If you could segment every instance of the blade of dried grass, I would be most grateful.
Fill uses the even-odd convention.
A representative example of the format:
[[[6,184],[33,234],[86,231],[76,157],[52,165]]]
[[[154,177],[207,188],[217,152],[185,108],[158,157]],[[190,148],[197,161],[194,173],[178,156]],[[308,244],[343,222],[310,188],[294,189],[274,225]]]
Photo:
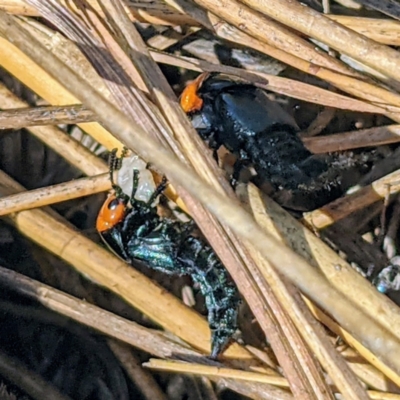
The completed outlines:
[[[205,184],[189,169],[183,172],[182,165],[167,151],[159,148],[143,134],[138,141],[137,132],[141,130],[132,122],[128,120],[123,114],[88,85],[68,68],[59,60],[46,51],[35,39],[15,25],[11,19],[4,14],[0,14],[0,31],[20,47],[55,76],[62,80],[69,90],[73,91],[86,104],[96,111],[104,124],[110,128],[118,135],[131,147],[136,147],[142,157],[165,169],[172,179],[184,187],[203,202],[237,233],[253,243],[262,254],[281,270],[280,265],[285,265],[284,273],[289,276],[314,300],[330,311],[346,328],[363,338],[364,343],[395,368],[400,368],[397,357],[392,357],[398,349],[398,342],[386,331],[365,317],[361,312],[329,286],[325,280],[314,270],[310,268],[303,260],[271,237],[262,233],[257,225],[245,212],[212,190],[209,186]],[[342,316],[351,314],[351,318],[347,319]],[[375,340],[376,337],[382,338],[378,344]],[[363,334],[358,331],[362,325]]]
[[[388,195],[397,194],[400,190],[400,169],[392,173],[381,178],[375,181],[370,185],[366,186],[351,194],[340,198],[314,211],[302,214],[304,221],[312,227],[318,229],[322,229],[348,216],[352,213],[367,207],[376,202],[384,200]]]
[[[7,129],[19,129],[30,126],[47,125],[72,124],[87,122],[92,122],[96,120],[96,118],[92,112],[83,108],[81,105],[72,105],[70,106],[56,106],[46,106],[32,107],[20,109],[12,109],[5,111],[0,111],[0,130]]]
[[[315,391],[318,396],[322,396],[326,398],[332,395],[329,390],[324,391],[324,387],[327,387],[325,380],[323,385],[320,384],[321,374],[319,364],[309,362],[310,351],[300,334],[301,333],[295,326],[290,316],[290,310],[288,310],[287,304],[282,303],[271,289],[271,285],[263,279],[259,272],[262,262],[257,257],[258,255],[249,243],[245,243],[246,249],[252,256],[251,262],[246,262],[247,269],[257,284],[257,288],[268,301],[269,308],[264,308],[264,312],[272,314],[270,316],[273,323],[275,322],[282,330],[282,335],[292,346],[291,351],[293,354],[292,358],[296,357],[299,362],[303,362],[302,367],[302,372],[313,387],[318,388],[319,392]],[[357,380],[350,391],[354,390],[356,393],[358,389]],[[271,344],[271,336],[266,336]],[[256,266],[253,260],[253,258],[257,262]],[[347,393],[346,387],[343,391]],[[292,387],[293,382],[289,381]],[[341,382],[338,382],[342,389]],[[279,362],[281,357],[277,357]],[[295,392],[294,396],[299,396]],[[248,294],[248,290],[244,293]],[[276,351],[273,347],[276,356]]]
[[[368,391],[368,393],[371,399],[382,400],[395,400],[399,398],[399,395],[390,393],[384,393],[376,391],[371,391]]]
[[[374,319],[391,331],[396,337],[400,337],[400,323],[398,327],[394,321],[400,321],[400,315],[398,307],[385,296],[381,295],[367,280],[360,275],[352,268],[337,254],[332,249],[283,209],[270,199],[260,193],[256,187],[252,186],[251,190],[259,194],[263,200],[265,206],[264,221],[264,226],[268,227],[268,231],[273,233],[306,259],[313,265],[318,267],[329,280],[342,294],[350,299]],[[383,308],[386,312],[381,312]]]
[[[244,371],[228,368],[222,368],[218,366],[204,365],[171,360],[150,359],[149,361],[142,364],[144,367],[158,371],[177,372],[202,376],[213,377],[220,377],[264,383],[284,388],[289,388],[289,384],[287,379],[279,376],[270,376],[260,373],[248,371]]]
[[[397,21],[389,19],[379,19],[347,16],[328,14],[327,17],[350,29],[351,29],[371,39],[382,44],[400,46],[400,23]]]
[[[306,35],[318,40],[332,48],[381,73],[388,78],[398,81],[398,72],[400,68],[400,54],[399,52],[384,45],[379,44],[356,32],[326,17],[322,14],[294,0],[241,0],[241,2],[269,17]]]
[[[104,12],[109,15],[108,21],[112,23],[112,28],[117,32],[116,36],[120,38],[123,47],[130,49],[129,53],[133,62],[137,65],[138,70],[170,125],[174,131],[174,136],[185,150],[185,153],[200,175],[212,182],[218,190],[221,184],[230,191],[225,180],[212,159],[180,108],[172,91],[158,67],[151,58],[145,45],[140,36],[124,13],[121,4],[117,1],[110,1],[102,0]],[[283,351],[281,343],[276,342],[282,342],[283,335],[278,335],[278,324],[273,324],[274,320],[265,316],[274,313],[273,311],[267,314],[258,312],[266,307],[268,303],[263,307],[255,306],[255,302],[260,303],[260,299],[255,298],[252,302],[250,294],[246,293],[251,307],[269,339],[285,372],[291,381],[294,392],[306,390],[312,392],[312,387],[324,386],[321,378],[315,380],[315,385],[311,386],[305,376],[318,376],[318,370],[314,365],[314,359],[302,352],[297,368],[303,365],[307,365],[303,375],[299,375],[292,366],[296,363],[295,356],[291,354],[289,350]],[[236,254],[232,257],[228,252],[235,253],[235,249],[230,244],[229,239],[222,237],[224,233],[216,221],[189,197],[187,193],[180,191],[181,195],[199,226],[210,241],[234,278],[238,276],[237,272],[244,268]],[[297,332],[287,329],[293,332],[285,343],[295,343],[294,348],[302,348],[301,343],[297,337]],[[284,314],[276,301],[272,309],[275,313]],[[243,274],[241,281],[247,282],[249,278]],[[225,246],[215,247],[216,243],[224,243]],[[303,379],[303,383],[293,383],[294,380],[299,380]],[[182,159],[182,153],[174,151]],[[249,281],[248,287],[255,284]],[[188,137],[187,132],[191,132],[193,134]],[[287,324],[291,320],[283,319]],[[321,393],[327,393],[324,388]],[[170,138],[166,138],[168,143],[170,142]]]
[[[0,198],[0,217],[8,214],[30,209],[37,208],[89,195],[106,191],[111,189],[111,184],[109,178],[109,174],[107,173],[101,175],[84,178],[25,192]]]
[[[335,152],[365,147],[373,147],[386,144],[396,143],[400,141],[400,125],[386,125],[388,126],[383,126],[346,132],[323,136],[302,138],[303,142],[310,151],[314,153],[320,153]]]
[[[139,3],[130,2],[126,7],[130,10],[131,19],[143,22],[160,25],[193,25],[197,23],[191,18],[175,11],[161,1],[157,2],[151,1],[147,2],[143,1]],[[17,15],[36,16],[40,15],[36,9],[28,4],[23,0],[0,0],[0,9],[11,14]],[[102,13],[100,8],[95,0],[88,0],[88,3],[96,9],[100,13]],[[61,3],[68,6],[75,11],[77,10],[73,3],[61,0]]]

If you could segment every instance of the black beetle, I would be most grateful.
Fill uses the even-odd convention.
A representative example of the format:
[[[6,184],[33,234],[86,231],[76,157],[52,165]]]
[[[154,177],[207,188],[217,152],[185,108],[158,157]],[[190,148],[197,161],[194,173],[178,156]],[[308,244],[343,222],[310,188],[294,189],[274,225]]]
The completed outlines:
[[[100,210],[97,221],[97,230],[107,245],[119,256],[128,263],[140,261],[150,268],[171,275],[189,275],[199,286],[204,297],[208,313],[208,321],[211,331],[211,358],[215,359],[225,348],[237,328],[237,316],[240,299],[238,291],[228,273],[211,248],[205,241],[196,235],[196,228],[193,222],[183,222],[166,218],[162,218],[158,215],[155,201],[162,193],[167,185],[165,180],[156,188],[146,201],[139,200],[135,197],[140,189],[139,175],[141,171],[134,169],[132,192],[130,196],[126,195],[120,186],[113,183],[114,195],[109,196]],[[113,168],[110,175],[113,180]]]
[[[189,114],[193,125],[203,139],[207,141],[210,147],[215,150],[223,145],[238,157],[230,180],[235,185],[243,166],[252,165],[260,179],[271,183],[275,190],[275,199],[283,206],[293,210],[306,211],[320,207],[342,194],[340,173],[341,166],[331,169],[326,158],[311,153],[297,135],[298,128],[292,117],[275,102],[270,100],[264,91],[253,85],[240,83],[207,74],[201,74],[195,81],[187,86],[181,96],[180,103],[185,112]]]

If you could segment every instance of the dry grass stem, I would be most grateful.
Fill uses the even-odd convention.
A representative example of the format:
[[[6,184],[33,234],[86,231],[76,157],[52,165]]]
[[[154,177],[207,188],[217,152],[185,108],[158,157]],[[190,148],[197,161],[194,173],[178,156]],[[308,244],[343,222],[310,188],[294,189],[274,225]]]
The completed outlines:
[[[111,185],[108,173],[101,175],[80,179],[30,191],[0,198],[0,217],[12,213],[30,209],[37,208],[89,195],[106,191],[111,189]]]
[[[273,202],[264,197],[255,187],[251,185],[249,197],[256,212],[255,216],[260,224],[297,251],[314,265],[319,267],[332,284],[346,296],[351,298],[367,311],[374,318],[380,323],[393,330],[392,317],[398,318],[397,307],[386,298],[382,296],[344,261],[323,242]],[[395,382],[399,382],[400,378],[396,373],[374,357],[366,357],[370,362]],[[390,317],[379,312],[382,306],[389,312],[388,306],[392,308]],[[368,307],[374,307],[381,301],[386,302],[385,306],[381,305],[378,310]],[[355,347],[359,349],[364,347],[359,344]],[[356,343],[354,337],[349,343]],[[267,207],[260,207],[261,203]],[[364,350],[360,354],[367,354]],[[337,331],[333,329],[338,334],[342,333]]]
[[[321,271],[324,275],[345,297],[350,299],[360,307],[367,314],[397,337],[400,337],[400,332],[397,328],[397,322],[400,318],[397,306],[379,292],[352,268],[342,258],[320,239],[269,198],[261,194],[257,188],[251,185],[252,201],[264,202],[264,208],[258,207],[258,210],[264,210],[255,215],[256,219],[268,232],[281,240]],[[381,312],[383,308],[385,313]]]
[[[371,146],[372,147],[387,144],[396,143],[400,141],[400,125],[386,125],[388,126],[375,127],[367,129],[363,129],[331,135],[312,137],[313,138],[303,137],[302,139],[304,143],[311,152],[319,154],[320,153],[335,152]]]
[[[149,361],[143,364],[144,367],[160,371],[179,372],[203,376],[214,377],[214,378],[221,377],[235,379],[246,380],[255,382],[264,383],[284,388],[290,388],[286,378],[275,376],[270,376],[256,372],[244,371],[227,368],[222,368],[218,366],[203,365],[191,363],[186,363],[178,361],[168,360],[150,359]]]
[[[325,15],[331,19],[375,41],[383,44],[399,46],[400,42],[400,24],[398,21],[386,19],[378,19],[337,15]]]
[[[307,344],[320,361],[323,367],[338,388],[349,397],[356,396],[358,393],[351,393],[348,388],[352,389],[357,388],[358,384],[353,374],[343,359],[339,356],[331,342],[330,342],[319,324],[316,324],[314,319],[302,299],[299,292],[288,282],[279,275],[271,265],[266,262],[261,262],[263,275],[281,303],[285,305],[285,307]],[[274,233],[278,240],[283,240],[275,231],[271,231],[269,225],[270,216],[265,213],[265,208],[260,193],[252,184],[249,188],[247,200],[251,208],[252,212],[256,217],[259,224],[267,230]]]
[[[318,229],[322,229],[348,216],[355,211],[360,210],[370,205],[379,201],[382,201],[389,195],[397,194],[400,190],[400,169],[394,172],[375,181],[370,185],[364,187],[349,195],[340,198],[312,212],[304,213],[303,218],[311,227]]]
[[[365,397],[364,392],[355,376],[343,359],[336,351],[328,339],[323,329],[315,320],[305,305],[297,289],[279,275],[271,265],[261,259],[259,259],[263,275],[278,300],[286,310],[307,345],[312,351],[337,387],[346,397],[350,398]],[[310,374],[308,379],[312,380]],[[303,350],[300,347],[299,351]]]
[[[0,129],[18,129],[30,126],[45,125],[74,124],[86,122],[91,122],[96,120],[96,118],[91,111],[84,109],[81,105],[73,106],[56,107],[52,106],[46,106],[23,109],[17,109],[0,112]]]

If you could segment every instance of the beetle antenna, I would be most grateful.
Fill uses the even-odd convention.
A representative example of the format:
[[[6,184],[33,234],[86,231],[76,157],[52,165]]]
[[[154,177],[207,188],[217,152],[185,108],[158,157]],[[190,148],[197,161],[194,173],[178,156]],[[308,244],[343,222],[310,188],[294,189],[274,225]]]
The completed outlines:
[[[115,183],[114,178],[114,172],[120,169],[122,164],[122,159],[127,155],[128,150],[125,146],[122,150],[121,157],[118,157],[117,154],[118,149],[116,148],[111,151],[109,155],[108,163],[109,167],[109,175],[111,184],[117,198],[121,199],[126,202],[129,200],[129,197],[125,194],[120,186]]]
[[[116,148],[112,150],[111,151],[108,159],[109,175],[110,181],[112,185],[113,190],[114,189],[116,185],[114,179],[114,174],[115,170],[117,170],[118,159],[117,154],[117,150]]]

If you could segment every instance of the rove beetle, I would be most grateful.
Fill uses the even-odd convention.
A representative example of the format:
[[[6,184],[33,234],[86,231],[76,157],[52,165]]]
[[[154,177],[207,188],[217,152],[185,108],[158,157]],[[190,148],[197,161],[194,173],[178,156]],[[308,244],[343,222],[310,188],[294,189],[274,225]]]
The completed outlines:
[[[186,87],[180,97],[181,108],[189,115],[194,127],[202,138],[207,141],[210,147],[216,150],[222,145],[238,157],[231,178],[232,186],[236,185],[242,167],[252,165],[256,171],[258,180],[269,182],[275,190],[275,199],[286,208],[299,211],[308,211],[322,206],[342,194],[340,171],[343,167],[330,168],[326,158],[311,153],[297,135],[298,128],[294,120],[275,102],[270,100],[264,91],[251,84],[238,83],[212,74],[204,73]]]
[[[114,150],[110,159],[110,177],[114,193],[107,198],[99,213],[96,225],[97,230],[105,242],[117,255],[130,264],[136,261],[141,261],[150,268],[171,275],[189,275],[194,282],[198,284],[203,295],[208,312],[208,321],[211,332],[211,358],[216,359],[221,352],[225,349],[237,327],[237,317],[240,300],[238,291],[228,273],[211,248],[204,240],[196,236],[196,228],[193,222],[183,222],[166,218],[161,218],[158,214],[155,202],[165,189],[168,183],[165,179],[157,186],[146,201],[139,200],[135,197],[141,188],[140,175],[142,171],[138,169],[133,169],[133,184],[130,196],[124,193],[122,188],[113,182],[113,171],[120,166],[121,160],[116,158]]]

